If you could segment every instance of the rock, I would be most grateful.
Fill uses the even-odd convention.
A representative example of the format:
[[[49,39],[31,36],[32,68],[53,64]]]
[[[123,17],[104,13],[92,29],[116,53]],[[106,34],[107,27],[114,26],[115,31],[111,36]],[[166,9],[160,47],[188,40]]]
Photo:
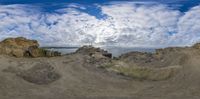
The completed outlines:
[[[103,56],[108,58],[112,58],[112,54],[107,52],[107,51],[104,50],[99,48],[96,48],[92,46],[84,46],[80,48],[74,53],[78,53],[86,55],[90,55],[90,56],[97,53],[98,54],[104,55]]]
[[[46,56],[46,50],[45,50],[38,48],[34,48],[30,47],[28,50],[29,53],[31,57],[39,57]]]
[[[102,50],[104,49],[97,48],[90,46],[84,46],[80,48],[74,53],[76,54],[87,55],[88,59],[87,57],[86,63],[96,67],[101,67],[111,62],[112,58],[112,54],[107,52],[108,51]]]
[[[142,64],[149,63],[153,61],[158,60],[158,58],[156,58],[154,54],[150,53],[142,52],[128,52],[130,53],[122,54],[119,58],[119,59],[124,61],[127,62],[131,62],[133,64],[134,63],[138,63]]]
[[[129,64],[134,64],[138,66],[148,66],[161,67],[165,67],[169,65],[179,65],[181,60],[181,59],[185,57],[185,55],[180,53],[181,52],[186,49],[188,48],[174,47],[170,47],[168,48],[160,49],[156,49],[155,53],[139,52],[132,52],[126,53],[121,55],[118,59],[125,62]],[[171,58],[172,57],[174,58]]]
[[[192,48],[199,49],[200,49],[200,43],[197,43],[193,45]]]
[[[44,85],[49,84],[55,81],[60,79],[61,78],[61,74],[55,70],[54,66],[53,66],[50,64],[45,62],[42,62],[38,63],[30,67],[25,69],[26,68],[21,68],[18,66],[14,67],[16,66],[9,66],[9,67],[2,70],[3,72],[12,73],[16,75],[18,77],[30,83],[36,84],[39,85]]]
[[[45,50],[45,55],[48,57],[61,56],[61,53],[57,51],[51,51]]]
[[[22,48],[26,49],[30,47],[31,46],[39,47],[39,43],[35,40],[30,40],[23,37],[18,37],[16,38],[8,38],[4,40],[1,42],[0,41],[0,45],[3,47],[16,48]]]
[[[101,67],[106,64],[110,62],[111,62],[111,58],[106,57],[101,54],[97,53],[94,54],[89,58],[87,62],[93,65],[93,66],[100,67]]]
[[[31,68],[30,69],[21,71],[16,74],[19,77],[25,80],[25,81],[29,81],[28,82],[40,85],[49,84],[57,80],[62,76],[54,70],[54,67],[49,64],[45,63],[39,63],[41,64],[37,64]]]
[[[170,48],[158,49],[157,49],[155,53],[140,52],[134,51],[136,52],[131,52],[123,54],[117,59],[111,61],[110,63],[108,62],[103,66],[109,71],[113,71],[123,75],[127,76],[141,80],[151,80],[156,81],[170,79],[168,78],[172,77],[178,73],[178,72],[181,68],[180,66],[182,63],[187,57],[181,52],[185,52],[183,51],[188,49],[185,48],[173,47],[168,47]]]
[[[39,48],[39,43],[35,40],[31,40],[21,37],[17,37],[19,38],[8,38],[4,40],[1,42],[0,43],[0,54],[2,54],[18,57],[47,57],[60,56],[61,54],[62,53],[51,51],[49,51]]]
[[[23,57],[24,55],[24,51],[20,49],[13,49],[11,53],[13,55],[11,56],[19,57]]]
[[[132,67],[114,66],[116,67],[109,67],[109,69],[123,75],[131,77],[136,79],[143,80],[148,80],[157,81],[164,80],[168,79],[173,76],[176,75],[181,68],[180,66],[171,66],[160,68],[156,68],[144,67],[140,67],[136,66]]]
[[[106,53],[108,52],[102,54],[102,55],[109,58],[112,58],[112,54],[110,53]]]
[[[179,47],[167,47],[169,48],[160,49],[156,49],[156,54],[162,55],[167,54],[173,52],[178,52],[183,49],[185,48]]]

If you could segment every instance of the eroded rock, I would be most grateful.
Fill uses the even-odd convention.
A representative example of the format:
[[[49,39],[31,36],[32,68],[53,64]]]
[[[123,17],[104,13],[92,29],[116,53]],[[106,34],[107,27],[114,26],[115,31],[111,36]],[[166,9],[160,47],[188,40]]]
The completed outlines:
[[[55,71],[54,67],[49,64],[45,63],[40,63],[27,70],[22,70],[21,72],[17,73],[17,76],[31,83],[42,85],[45,84],[49,84],[57,80],[61,77],[61,75]]]
[[[200,49],[200,43],[197,43],[192,46],[193,48]]]
[[[21,37],[17,37],[19,38],[8,38],[4,40],[1,42],[0,43],[0,54],[2,54],[18,57],[47,57],[60,56],[61,54],[61,53],[53,51],[49,51],[39,48],[39,44],[36,40],[32,40]]]
[[[111,58],[112,58],[112,54],[111,53],[107,53],[109,52],[102,49],[93,47],[94,46],[84,46],[80,48],[74,53],[79,53],[87,55],[91,55],[90,56],[94,54],[100,54],[106,57]]]

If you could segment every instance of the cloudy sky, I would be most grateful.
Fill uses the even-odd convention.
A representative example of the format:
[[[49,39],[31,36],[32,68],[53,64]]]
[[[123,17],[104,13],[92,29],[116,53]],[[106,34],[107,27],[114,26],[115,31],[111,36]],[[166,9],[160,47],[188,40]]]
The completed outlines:
[[[72,46],[88,44],[101,45],[131,46],[140,47],[155,47],[178,46],[183,46],[190,45],[197,42],[200,42],[200,0],[0,0],[0,40],[9,37],[17,37],[21,36],[32,39],[36,39],[40,42],[41,46]]]

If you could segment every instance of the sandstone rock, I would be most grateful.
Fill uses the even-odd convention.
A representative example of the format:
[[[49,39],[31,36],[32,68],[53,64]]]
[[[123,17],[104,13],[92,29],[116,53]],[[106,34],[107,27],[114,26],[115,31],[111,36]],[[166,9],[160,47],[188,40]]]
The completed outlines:
[[[197,43],[192,46],[192,47],[196,49],[200,49],[200,43]]]
[[[31,40],[21,37],[17,37],[19,38],[8,38],[4,40],[1,42],[0,43],[0,54],[11,55],[11,56],[20,57],[48,57],[59,56],[62,55],[58,52],[51,51],[49,52],[49,51],[39,48],[39,43],[35,40]],[[50,53],[52,54],[50,55],[49,53]]]
[[[0,45],[3,47],[16,48],[22,48],[26,49],[30,47],[31,46],[39,47],[39,43],[35,40],[31,40],[21,37],[17,37],[19,38],[8,38],[4,40],[1,42],[0,41]]]
[[[46,56],[46,51],[42,49],[38,48],[29,48],[28,52],[29,52],[31,57],[39,57]]]
[[[13,49],[11,53],[13,55],[11,56],[19,57],[23,57],[24,55],[24,51],[20,49]]]

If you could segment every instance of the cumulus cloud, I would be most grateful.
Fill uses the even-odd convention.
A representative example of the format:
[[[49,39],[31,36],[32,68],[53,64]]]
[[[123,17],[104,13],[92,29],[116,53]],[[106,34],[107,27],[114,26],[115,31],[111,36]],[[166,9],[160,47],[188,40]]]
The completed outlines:
[[[40,11],[35,12],[31,10],[26,10],[24,9],[29,9],[22,5],[11,5],[9,6],[1,6],[0,11],[0,27],[1,39],[3,39],[9,37],[25,36],[25,37],[39,40],[42,44],[43,45],[62,45],[81,44],[84,39],[82,36],[84,36],[84,32],[86,32],[87,31],[85,27],[88,22],[89,25],[94,24],[93,22],[97,20],[92,16],[87,15],[89,14],[79,12],[73,8],[69,8],[61,10],[62,9],[58,10],[64,14],[60,14],[54,13],[55,14],[45,13],[40,13]],[[65,10],[67,12],[62,12]]]
[[[152,45],[164,45],[168,44],[168,40],[171,35],[171,34],[176,33],[177,26],[177,22],[180,15],[180,12],[172,10],[163,5],[143,5],[137,6],[137,5],[133,3],[134,4],[128,3],[130,4],[118,4],[107,6],[102,6],[103,13],[105,13],[109,16],[108,20],[112,21],[112,22],[117,30],[118,36],[117,41],[120,42],[131,45],[145,45],[143,46]]]
[[[37,7],[28,5],[0,5],[0,38],[1,40],[8,37],[13,37],[22,36],[33,39],[36,39],[40,41],[42,46],[58,46],[77,45],[81,45],[90,43],[97,44],[109,45],[132,46],[139,46],[137,47],[146,46],[152,46],[156,47],[160,46],[183,45],[189,45],[200,40],[200,18],[198,14],[200,13],[200,6],[195,7],[188,11],[189,12],[181,13],[180,11],[172,9],[164,5],[160,4],[138,4],[129,2],[123,3],[115,2],[117,3],[113,3],[96,6],[102,10],[102,12],[98,14],[106,14],[106,18],[99,19],[97,17],[79,9],[85,10],[88,8],[84,5],[76,4],[70,4],[65,8],[55,10],[53,13],[43,12]]]
[[[198,13],[200,13],[200,6],[195,6],[197,7],[194,7],[187,12],[182,16],[180,17],[178,23],[177,21],[178,27],[177,34],[172,37],[172,40],[176,42],[174,42],[172,43],[182,45],[188,44],[192,44],[196,42],[200,41],[200,17]]]

